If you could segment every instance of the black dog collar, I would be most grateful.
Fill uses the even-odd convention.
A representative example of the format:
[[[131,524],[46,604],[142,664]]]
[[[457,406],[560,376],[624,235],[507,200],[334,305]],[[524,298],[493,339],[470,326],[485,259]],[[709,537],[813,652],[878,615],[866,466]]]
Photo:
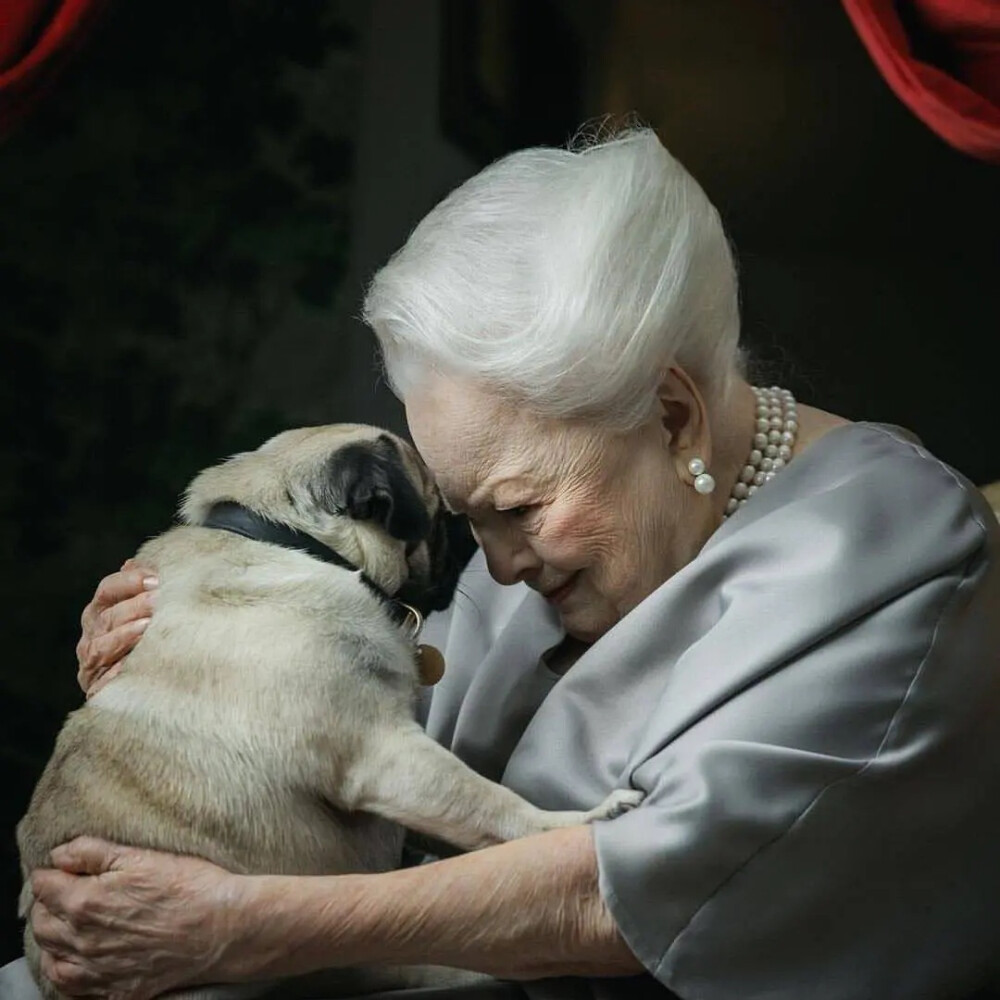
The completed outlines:
[[[303,552],[319,560],[345,568],[358,575],[360,580],[383,602],[397,626],[408,625],[414,640],[422,627],[422,617],[416,609],[392,597],[358,567],[334,550],[306,533],[268,519],[235,502],[226,501],[212,505],[204,521],[197,526],[228,531],[249,539]]]

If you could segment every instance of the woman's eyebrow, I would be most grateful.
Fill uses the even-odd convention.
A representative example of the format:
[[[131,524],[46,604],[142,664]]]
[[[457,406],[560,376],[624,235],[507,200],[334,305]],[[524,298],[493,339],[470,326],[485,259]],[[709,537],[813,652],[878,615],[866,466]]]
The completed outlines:
[[[494,506],[497,493],[512,484],[523,480],[519,474],[505,475],[496,478],[487,478],[470,492],[467,503],[470,508],[481,509]]]
[[[463,491],[453,488],[447,489],[439,483],[439,488],[443,500],[447,508],[454,513],[461,514],[466,514],[477,506],[472,497],[463,495]]]

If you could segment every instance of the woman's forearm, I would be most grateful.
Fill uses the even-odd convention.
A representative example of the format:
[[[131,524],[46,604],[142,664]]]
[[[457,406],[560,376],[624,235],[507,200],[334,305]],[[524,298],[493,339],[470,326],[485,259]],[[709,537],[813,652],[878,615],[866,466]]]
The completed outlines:
[[[553,831],[428,865],[383,874],[314,878],[262,877],[249,879],[237,937],[223,962],[234,977],[293,974],[331,966],[374,964],[437,964],[479,971],[507,978],[533,978],[561,975],[615,976],[640,973],[643,968],[624,943],[599,894],[597,860],[589,827]]]

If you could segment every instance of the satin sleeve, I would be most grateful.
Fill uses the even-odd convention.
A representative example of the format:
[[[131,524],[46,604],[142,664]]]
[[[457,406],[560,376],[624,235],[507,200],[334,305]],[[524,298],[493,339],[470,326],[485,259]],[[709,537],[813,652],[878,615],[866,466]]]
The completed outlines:
[[[1000,831],[1000,646],[996,524],[968,485],[920,450],[892,448],[882,463],[848,473],[831,487],[769,510],[763,502],[749,522],[718,541],[723,612],[714,627],[680,657],[629,767],[629,782],[647,793],[641,808],[593,828],[602,895],[627,943],[651,974],[682,997],[844,1000],[862,997],[925,997],[928,982],[960,995],[996,971],[984,956],[1000,956],[1000,867],[995,860]]]

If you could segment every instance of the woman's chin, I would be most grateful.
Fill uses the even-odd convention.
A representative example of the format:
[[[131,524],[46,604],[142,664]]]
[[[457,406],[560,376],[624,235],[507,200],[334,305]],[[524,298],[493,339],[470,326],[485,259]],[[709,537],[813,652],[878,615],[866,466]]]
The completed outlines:
[[[567,635],[579,641],[589,645],[595,642],[608,631],[618,620],[617,616],[609,616],[607,612],[584,604],[578,607],[560,607],[560,622]]]

